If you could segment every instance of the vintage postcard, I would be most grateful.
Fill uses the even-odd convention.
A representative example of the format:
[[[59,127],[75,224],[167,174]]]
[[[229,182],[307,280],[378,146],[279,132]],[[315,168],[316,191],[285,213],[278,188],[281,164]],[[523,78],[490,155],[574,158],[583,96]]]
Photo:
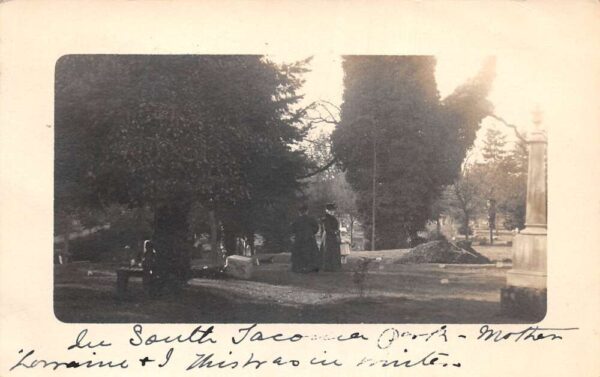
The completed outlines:
[[[173,375],[312,374],[454,376],[466,375],[597,376],[599,288],[597,243],[600,208],[597,186],[598,169],[600,60],[597,44],[600,10],[598,2],[328,1],[125,2],[9,1],[0,4],[0,279],[0,375]]]

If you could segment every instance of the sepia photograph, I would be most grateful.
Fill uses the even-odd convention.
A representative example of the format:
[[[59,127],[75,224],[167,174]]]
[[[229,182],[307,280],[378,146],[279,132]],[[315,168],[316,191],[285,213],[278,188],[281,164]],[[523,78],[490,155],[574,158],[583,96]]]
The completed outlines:
[[[600,66],[600,2],[592,0],[555,1],[307,0],[131,1],[0,0],[0,376],[175,376],[196,374],[238,376],[458,376],[599,377],[600,276],[594,269],[600,262],[599,124]]]
[[[463,54],[445,55],[190,55],[66,54],[56,61],[54,89],[54,166],[53,303],[56,319],[70,323],[537,323],[546,316],[547,159],[543,101],[529,66],[507,56]]]

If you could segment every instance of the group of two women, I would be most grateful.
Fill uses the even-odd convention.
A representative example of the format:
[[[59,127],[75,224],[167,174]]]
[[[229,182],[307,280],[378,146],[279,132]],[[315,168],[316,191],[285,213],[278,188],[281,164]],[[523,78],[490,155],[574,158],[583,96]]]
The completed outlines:
[[[340,236],[339,221],[334,217],[335,204],[326,204],[326,215],[321,220],[320,226],[316,220],[308,215],[308,207],[304,205],[300,207],[298,217],[292,224],[291,228],[294,238],[292,249],[292,272],[299,272],[336,271],[341,269]],[[316,236],[320,232],[320,246],[317,245]]]

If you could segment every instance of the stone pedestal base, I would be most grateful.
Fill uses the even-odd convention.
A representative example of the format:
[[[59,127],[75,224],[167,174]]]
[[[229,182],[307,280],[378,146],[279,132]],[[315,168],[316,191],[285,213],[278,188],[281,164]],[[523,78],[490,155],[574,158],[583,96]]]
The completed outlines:
[[[545,227],[532,226],[524,230],[513,239],[513,268],[507,272],[507,286],[501,290],[501,307],[504,314],[512,317],[524,319],[533,322],[539,322],[544,318],[546,313],[547,261],[547,239]]]
[[[533,323],[539,322],[545,317],[547,309],[547,290],[523,287],[512,286],[508,286],[501,289],[501,309],[504,314],[518,318],[529,320]]]
[[[526,228],[521,234],[516,235],[513,241],[513,257],[512,255],[513,268],[507,273],[507,286],[511,286],[541,289],[546,289],[547,253],[547,237],[545,233],[537,233],[535,229]]]

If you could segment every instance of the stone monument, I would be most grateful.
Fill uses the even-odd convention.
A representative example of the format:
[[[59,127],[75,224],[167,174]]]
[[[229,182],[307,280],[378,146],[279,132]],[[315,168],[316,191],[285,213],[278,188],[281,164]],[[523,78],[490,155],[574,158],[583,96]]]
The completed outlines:
[[[527,135],[528,153],[529,157],[526,205],[526,214],[525,229],[515,236],[513,243],[512,269],[507,272],[507,286],[501,290],[501,308],[505,314],[534,321],[539,321],[543,319],[546,313],[547,287],[547,189],[546,170],[546,152],[547,140],[544,132],[540,129],[541,119],[541,112],[537,109],[534,113],[534,130]]]
[[[236,255],[233,255],[226,258],[224,269],[226,275],[238,279],[242,279],[247,280],[252,278],[255,271],[256,259],[254,258]]]

